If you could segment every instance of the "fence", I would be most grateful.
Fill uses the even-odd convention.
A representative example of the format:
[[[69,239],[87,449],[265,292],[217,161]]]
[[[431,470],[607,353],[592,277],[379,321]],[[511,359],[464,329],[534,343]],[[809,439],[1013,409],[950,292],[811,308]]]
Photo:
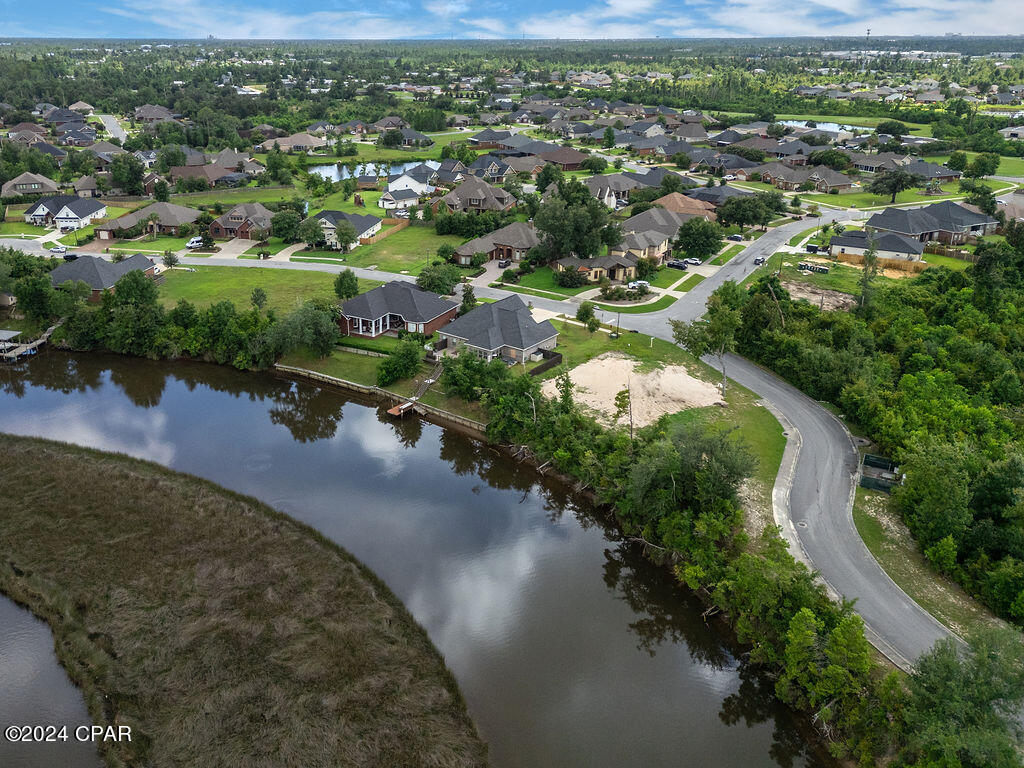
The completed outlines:
[[[389,226],[389,228],[381,231],[371,237],[359,238],[359,244],[363,245],[372,244],[384,239],[409,226],[411,222],[407,219],[397,219],[385,218],[382,223]]]
[[[923,262],[900,259],[877,258],[877,266],[881,269],[890,269],[912,273],[919,273],[927,269],[929,265]],[[836,260],[846,263],[857,265],[863,265],[864,261],[863,255],[849,253],[843,254],[836,254]]]
[[[529,375],[533,376],[537,376],[559,365],[563,362],[563,357],[561,353],[553,352],[549,350],[542,350],[542,354],[545,359],[545,361],[529,371]]]
[[[925,245],[924,249],[925,253],[945,256],[971,262],[972,263],[977,263],[977,256],[972,252],[962,249],[935,242],[930,242]]]

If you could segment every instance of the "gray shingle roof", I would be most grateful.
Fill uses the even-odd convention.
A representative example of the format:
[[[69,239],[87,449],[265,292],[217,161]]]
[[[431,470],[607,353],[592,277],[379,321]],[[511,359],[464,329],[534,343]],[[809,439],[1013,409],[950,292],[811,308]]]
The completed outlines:
[[[924,245],[918,240],[911,237],[890,232],[875,232],[870,238],[877,250],[882,251],[919,255],[923,253]],[[852,230],[832,237],[829,245],[844,247],[869,248],[869,233],[864,230]]]
[[[391,314],[400,315],[405,322],[426,323],[459,305],[438,295],[421,289],[413,283],[393,281],[351,299],[342,304],[342,315],[372,320]]]
[[[520,297],[513,295],[493,303],[481,305],[455,320],[443,329],[444,334],[464,340],[467,345],[486,351],[493,352],[505,346],[520,350],[530,350],[540,343],[558,335],[549,321],[536,322],[532,317],[529,309]]]
[[[94,214],[105,208],[105,204],[93,198],[83,198],[76,195],[60,195],[41,199],[27,210],[25,216],[34,215],[41,209],[45,209],[50,215],[55,215],[65,207],[80,218]]]
[[[49,273],[52,285],[56,287],[68,281],[84,281],[94,290],[102,290],[112,288],[119,279],[129,272],[135,270],[146,270],[154,265],[149,259],[141,254],[135,254],[119,262],[109,262],[97,257],[84,255],[73,261],[62,264]]]
[[[905,234],[919,236],[925,233],[941,231],[952,232],[964,231],[970,227],[996,222],[995,220],[983,214],[976,213],[951,201],[945,201],[917,209],[888,208],[872,216],[867,223],[868,228],[890,231]]]
[[[162,226],[179,226],[185,223],[191,223],[197,220],[200,214],[198,210],[165,202],[156,202],[148,206],[136,210],[102,225],[98,228],[112,230],[129,229],[153,215],[157,217],[158,224]]]

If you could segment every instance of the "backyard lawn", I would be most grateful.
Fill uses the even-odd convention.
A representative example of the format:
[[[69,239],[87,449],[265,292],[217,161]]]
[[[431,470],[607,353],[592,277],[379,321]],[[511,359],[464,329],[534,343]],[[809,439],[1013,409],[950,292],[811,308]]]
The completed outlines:
[[[309,214],[314,215],[322,210],[339,210],[347,213],[370,214],[380,217],[386,216],[388,212],[378,207],[378,201],[383,193],[376,190],[361,190],[356,192],[364,202],[364,206],[357,206],[354,201],[354,195],[350,195],[347,199],[343,199],[342,193],[337,192],[323,198],[314,200],[310,204]]]
[[[202,307],[222,301],[231,301],[240,310],[248,309],[253,288],[262,287],[268,296],[268,308],[281,312],[289,311],[309,299],[318,298],[334,299],[333,274],[309,271],[211,266],[197,266],[193,272],[175,268],[164,273],[164,282],[160,287],[160,300],[165,307],[172,307],[182,298]],[[381,284],[376,281],[360,279],[359,284],[361,292]]]
[[[385,272],[416,274],[436,258],[436,251],[441,244],[446,243],[457,246],[463,242],[462,238],[452,235],[437,235],[432,227],[415,225],[399,231],[384,239],[372,244],[359,246],[345,255],[335,251],[304,251],[292,258],[297,260],[320,259],[329,259],[342,262],[349,266],[364,268],[375,267]]]

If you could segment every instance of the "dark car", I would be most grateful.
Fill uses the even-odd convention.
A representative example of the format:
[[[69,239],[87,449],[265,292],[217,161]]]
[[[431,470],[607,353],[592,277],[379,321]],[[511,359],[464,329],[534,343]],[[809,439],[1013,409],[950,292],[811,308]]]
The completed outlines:
[[[498,261],[498,267],[502,269],[510,268],[511,264],[511,259],[502,259]]]
[[[743,236],[739,234],[730,234],[726,239],[731,241],[740,242],[744,240]]]
[[[66,262],[70,262],[78,259],[80,254],[68,253],[63,254],[63,258]]]
[[[762,256],[757,256],[759,257],[755,257],[753,261],[754,265],[761,265],[765,263],[766,261],[766,257]]]
[[[682,270],[687,270],[688,268],[687,264],[683,261],[674,259],[666,262],[666,266],[673,269]]]
[[[808,244],[804,247],[806,248],[806,252],[811,253],[817,253],[820,247],[816,244]]]

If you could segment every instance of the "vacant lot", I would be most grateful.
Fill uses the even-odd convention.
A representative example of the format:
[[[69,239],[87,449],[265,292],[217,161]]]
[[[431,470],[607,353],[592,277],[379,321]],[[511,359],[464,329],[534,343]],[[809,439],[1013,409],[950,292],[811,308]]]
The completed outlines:
[[[361,245],[344,255],[336,251],[314,252],[301,252],[294,258],[301,259],[312,257],[337,259],[352,267],[370,268],[374,267],[386,272],[416,274],[435,259],[437,250],[441,244],[446,243],[457,246],[463,242],[463,238],[451,235],[437,235],[431,226],[416,225],[405,228],[371,245]]]
[[[109,765],[183,766],[201,764],[207,766],[484,766],[487,758],[451,674],[425,634],[385,585],[348,553],[306,527],[252,499],[147,462],[47,441],[0,435],[0,476],[20,478],[18,483],[5,484],[6,502],[0,509],[0,589],[30,607],[53,627],[59,657],[85,696],[92,717],[99,723],[132,725],[132,741],[106,744]]]
[[[253,288],[260,287],[268,294],[268,307],[279,312],[288,312],[305,301],[315,298],[335,298],[333,287],[334,275],[328,273],[278,269],[202,266],[198,266],[193,273],[178,268],[164,272],[165,282],[160,288],[160,299],[165,306],[172,307],[182,298],[202,307],[222,301],[231,301],[240,310],[248,309]],[[360,280],[361,292],[380,284],[376,281]]]

